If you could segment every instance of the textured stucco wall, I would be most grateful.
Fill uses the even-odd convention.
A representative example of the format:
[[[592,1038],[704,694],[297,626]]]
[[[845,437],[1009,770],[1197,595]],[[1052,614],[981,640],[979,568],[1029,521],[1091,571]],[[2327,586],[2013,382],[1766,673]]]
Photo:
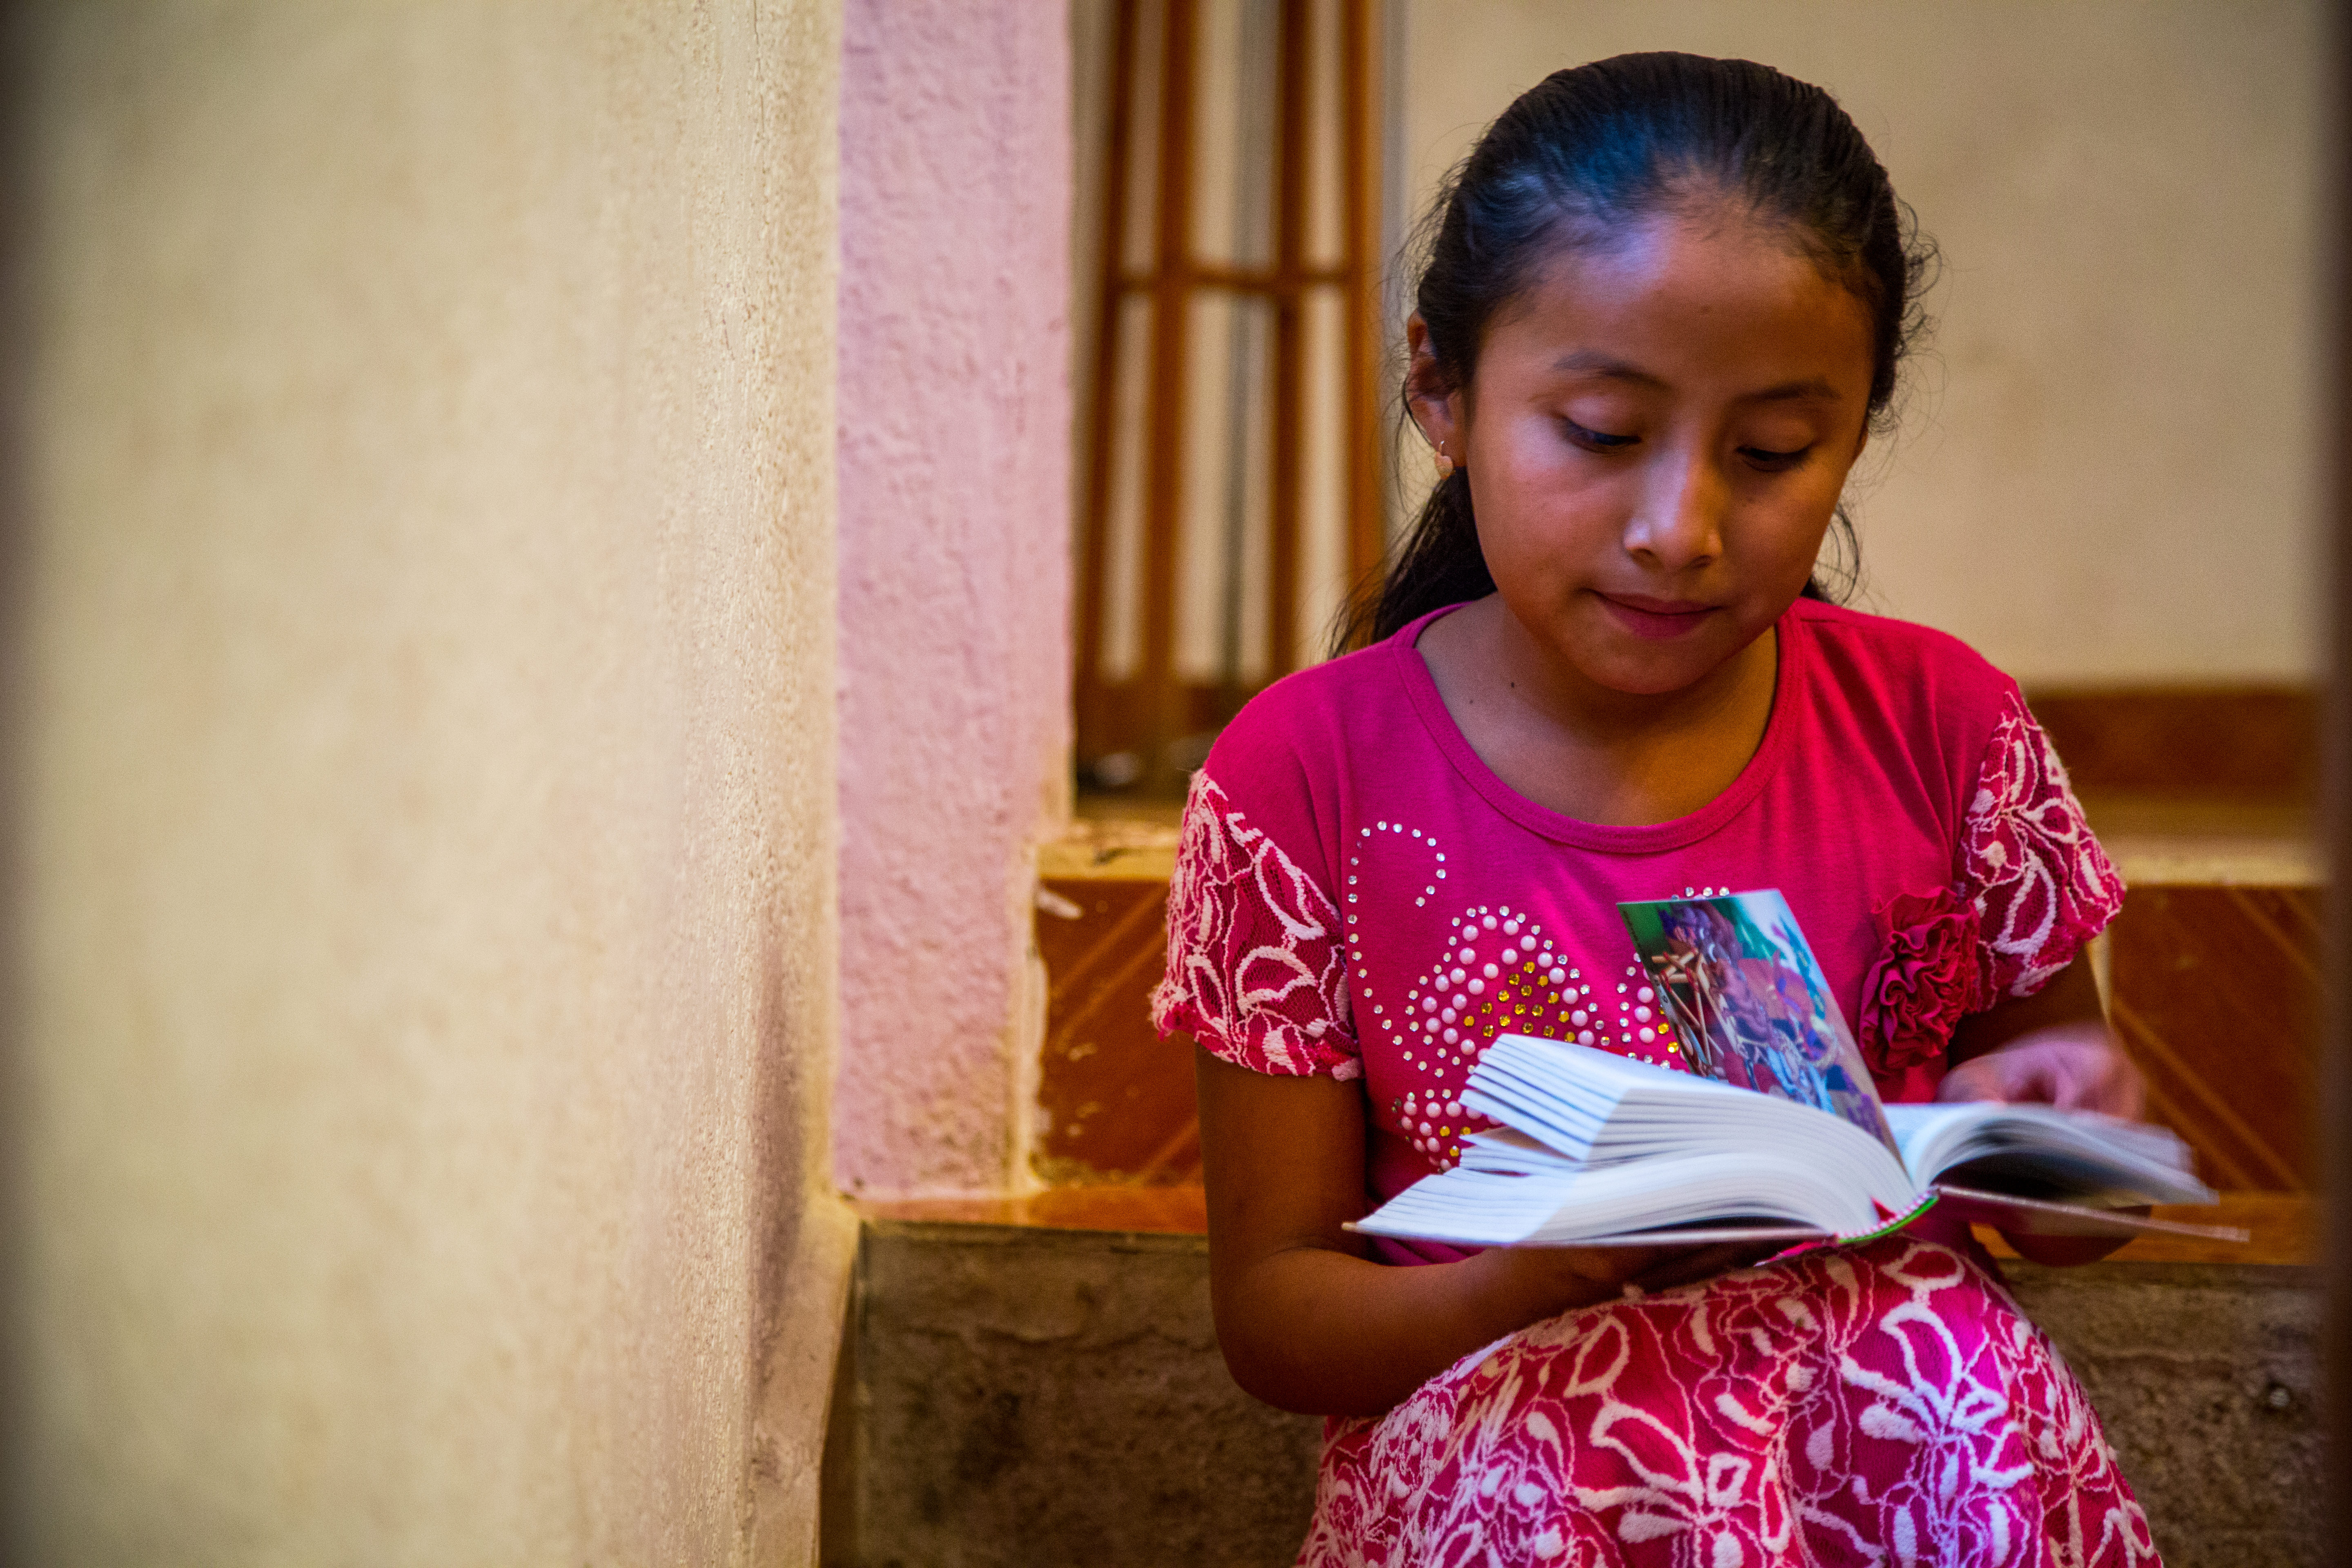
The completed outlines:
[[[21,16],[8,56],[30,84],[12,179],[30,189],[13,490],[11,672],[8,1137],[18,1221],[11,1489],[37,1563],[655,1563],[806,1560],[818,1427],[846,1254],[824,1150],[836,1012],[833,345],[837,13],[821,0],[339,6],[301,4],[76,4]]]
[[[2031,683],[2312,678],[2318,667],[2325,330],[2321,297],[2329,8],[2318,0],[1980,0],[1959,5],[1857,0],[1406,0],[1402,143],[1415,204],[1514,95],[1556,68],[1628,50],[1672,48],[1760,59],[1832,89],[1853,114],[1947,258],[1934,305],[1943,325],[1918,373],[1904,433],[1864,457],[1854,485],[1872,608],[1943,626]]]
[[[843,64],[839,417],[843,1041],[836,1100],[836,1171],[845,1188],[874,1194],[993,1188],[1013,1178],[1041,1006],[1025,962],[1033,843],[1067,811],[1069,67],[1065,7],[1025,0],[847,0]]]

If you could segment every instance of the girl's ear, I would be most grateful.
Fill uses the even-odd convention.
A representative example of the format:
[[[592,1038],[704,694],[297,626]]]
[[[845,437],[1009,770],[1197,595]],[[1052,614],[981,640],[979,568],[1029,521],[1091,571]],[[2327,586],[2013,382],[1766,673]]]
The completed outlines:
[[[1433,350],[1425,323],[1416,311],[1405,323],[1410,357],[1405,381],[1408,405],[1415,422],[1434,450],[1443,451],[1457,467],[1465,464],[1466,457],[1457,417],[1462,396],[1457,389],[1451,388]]]

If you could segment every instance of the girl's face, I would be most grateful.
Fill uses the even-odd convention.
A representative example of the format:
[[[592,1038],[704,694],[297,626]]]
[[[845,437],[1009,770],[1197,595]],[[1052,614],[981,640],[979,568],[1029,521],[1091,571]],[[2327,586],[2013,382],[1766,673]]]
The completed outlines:
[[[1611,244],[1560,252],[1489,326],[1471,386],[1438,394],[1422,322],[1412,321],[1417,415],[1426,434],[1467,471],[1485,557],[1511,618],[1544,653],[1601,687],[1629,694],[1669,694],[1696,684],[1750,645],[1801,592],[1866,429],[1873,331],[1863,302],[1797,249],[1787,233],[1727,205],[1646,221]]]

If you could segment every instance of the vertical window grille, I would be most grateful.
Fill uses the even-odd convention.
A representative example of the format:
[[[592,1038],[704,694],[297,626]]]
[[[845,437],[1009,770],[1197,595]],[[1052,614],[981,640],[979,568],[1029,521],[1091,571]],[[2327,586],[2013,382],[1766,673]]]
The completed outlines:
[[[1097,79],[1091,101],[1081,86],[1081,257],[1080,475],[1075,726],[1082,786],[1160,795],[1177,791],[1218,730],[1256,689],[1319,656],[1333,616],[1351,587],[1380,563],[1386,539],[1379,398],[1380,9],[1376,0],[1108,0],[1079,16],[1078,50]]]

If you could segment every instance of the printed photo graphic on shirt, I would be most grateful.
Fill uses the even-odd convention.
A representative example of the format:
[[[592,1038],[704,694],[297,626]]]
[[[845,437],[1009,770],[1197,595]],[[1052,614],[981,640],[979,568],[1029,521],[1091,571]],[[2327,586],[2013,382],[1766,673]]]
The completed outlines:
[[[1895,1149],[1895,1144],[1848,1026],[1811,951],[1780,891],[1769,890],[1619,904],[1638,953],[1685,1045],[1682,1055],[1690,1070],[1725,1082],[1816,1107],[1852,1122]]]

